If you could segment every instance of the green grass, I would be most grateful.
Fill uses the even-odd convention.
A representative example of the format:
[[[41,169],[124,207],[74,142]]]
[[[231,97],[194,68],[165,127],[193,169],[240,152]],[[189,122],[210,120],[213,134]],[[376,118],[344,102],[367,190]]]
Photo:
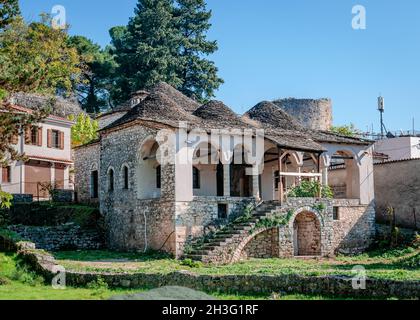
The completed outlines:
[[[60,264],[70,270],[95,272],[154,273],[169,273],[175,271],[186,270],[201,274],[212,274],[216,275],[237,274],[241,275],[258,274],[269,274],[273,275],[288,274],[296,274],[312,276],[329,275],[343,275],[354,276],[353,267],[363,265],[367,271],[367,276],[371,278],[402,280],[420,280],[420,250],[412,248],[376,251],[353,257],[338,257],[334,259],[303,260],[299,259],[253,259],[225,266],[191,265],[177,261],[166,255],[155,253],[148,254],[122,253],[106,251],[95,251],[61,252],[54,254]]]
[[[44,283],[43,279],[19,265],[19,259],[13,254],[0,253],[0,300],[104,300],[116,295],[129,294],[143,292],[149,289],[110,289],[105,285],[99,282],[90,284],[85,288],[76,288],[68,287],[63,290],[57,290]],[[264,300],[272,298],[279,300],[323,300],[328,298],[318,296],[300,295],[286,295],[282,296],[256,295],[252,296],[242,295],[228,295],[217,293],[208,293],[220,300]],[[131,254],[125,255],[131,257]]]

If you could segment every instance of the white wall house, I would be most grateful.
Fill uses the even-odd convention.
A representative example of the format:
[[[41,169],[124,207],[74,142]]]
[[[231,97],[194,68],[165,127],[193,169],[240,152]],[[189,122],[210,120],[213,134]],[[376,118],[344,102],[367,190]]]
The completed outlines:
[[[2,173],[0,176],[0,183],[2,190],[14,194],[31,194],[36,198],[47,198],[48,194],[43,187],[49,183],[57,189],[73,189],[73,184],[70,180],[70,166],[73,164],[71,154],[71,127],[74,123],[62,117],[51,115],[40,123],[29,128],[13,141],[13,145],[20,154],[25,154],[27,159],[25,162],[21,161],[15,161],[11,163],[6,167],[2,167]],[[19,106],[14,105],[12,108],[17,113],[32,113],[32,110]]]
[[[374,148],[375,152],[384,154],[388,155],[388,160],[391,161],[420,158],[420,137],[415,137],[407,136],[405,137],[399,137],[381,140],[375,143]]]

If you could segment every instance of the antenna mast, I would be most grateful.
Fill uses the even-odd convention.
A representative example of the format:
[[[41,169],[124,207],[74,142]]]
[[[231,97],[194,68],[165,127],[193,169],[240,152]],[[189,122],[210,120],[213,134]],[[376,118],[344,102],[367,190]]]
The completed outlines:
[[[384,139],[385,135],[385,132],[387,132],[386,128],[384,123],[383,116],[385,109],[385,104],[384,99],[381,95],[379,98],[378,96],[378,109],[380,113],[381,134],[381,139]]]

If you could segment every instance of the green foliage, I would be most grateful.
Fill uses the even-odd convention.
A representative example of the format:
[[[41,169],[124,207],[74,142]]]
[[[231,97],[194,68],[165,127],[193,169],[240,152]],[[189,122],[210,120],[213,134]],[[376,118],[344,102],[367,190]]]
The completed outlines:
[[[111,93],[113,100],[117,103],[127,100],[132,92],[152,86],[160,81],[164,81],[185,93],[185,94],[198,100],[204,100],[213,96],[214,90],[218,88],[223,81],[217,77],[217,69],[213,63],[203,57],[218,50],[216,42],[206,40],[206,33],[211,26],[209,22],[212,13],[206,10],[206,6],[204,0],[139,0],[133,16],[126,27],[116,27],[110,30],[112,52],[118,65],[115,76],[115,85]]]
[[[279,216],[277,215],[271,217],[267,217],[259,220],[255,225],[250,231],[250,235],[251,234],[260,229],[266,229],[278,227],[285,226],[289,223],[294,214],[294,210],[288,210],[287,214]]]
[[[94,290],[97,295],[101,295],[105,293],[108,289],[109,291],[109,287],[108,285],[102,277],[98,276],[97,279],[87,284],[87,288],[93,290]]]
[[[109,92],[112,86],[112,77],[115,73],[116,63],[108,48],[103,49],[98,45],[94,43],[90,40],[82,36],[74,36],[69,39],[69,45],[75,48],[80,56],[82,69],[81,77],[81,81],[76,84],[75,88],[78,95],[79,101],[85,111],[91,114],[96,114],[109,108]]]
[[[321,197],[324,198],[333,198],[333,193],[330,187],[328,186],[324,186],[319,182],[314,180],[310,181],[309,181],[304,180],[301,184],[290,190],[288,194],[289,197],[300,197],[304,198],[317,197],[321,192]]]
[[[315,204],[312,208],[318,212],[320,213],[324,211],[326,209],[326,205],[323,203],[317,203],[319,204]]]
[[[330,130],[332,132],[341,135],[350,137],[354,137],[360,134],[360,130],[357,129],[354,124],[350,124],[350,125],[337,126],[333,126]]]
[[[0,228],[0,236],[6,239],[10,240],[14,242],[17,242],[24,241],[24,240],[20,235],[15,232],[8,230],[9,229]]]
[[[10,208],[11,204],[12,204],[13,196],[10,194],[1,190],[1,186],[0,189],[0,209]],[[0,224],[1,226],[1,221]]]
[[[18,0],[1,0],[0,3],[0,31],[11,23],[15,17],[19,15],[20,13],[19,5]]]
[[[191,259],[185,259],[180,262],[180,263],[182,266],[186,266],[192,268],[198,268],[202,267],[202,263],[198,261],[194,261]]]
[[[72,147],[74,147],[86,144],[98,138],[98,134],[99,126],[98,121],[91,119],[89,115],[79,114],[76,119],[75,116],[70,116],[68,120],[75,121],[75,123],[71,129],[72,143]]]
[[[25,284],[31,286],[42,286],[45,281],[43,277],[38,275],[34,272],[29,270],[26,266],[21,263],[20,263],[11,275],[10,278],[13,281],[17,281],[23,284]]]
[[[244,213],[236,219],[235,218],[234,223],[245,223],[249,221],[252,218],[254,210],[255,210],[255,206],[252,204],[250,204],[246,206],[244,210]]]
[[[53,29],[50,25],[50,21],[46,18],[41,22],[25,23],[21,17],[14,19],[4,32],[0,32],[0,88],[9,92],[33,92],[45,94],[56,94],[57,90],[68,92],[72,89],[73,83],[77,83],[81,72],[80,65],[80,58],[76,49],[69,46],[66,30]]]

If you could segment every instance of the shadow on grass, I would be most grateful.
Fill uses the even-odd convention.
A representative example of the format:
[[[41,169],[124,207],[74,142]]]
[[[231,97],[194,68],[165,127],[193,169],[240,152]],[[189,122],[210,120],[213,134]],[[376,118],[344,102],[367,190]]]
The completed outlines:
[[[64,251],[52,253],[55,258],[59,260],[67,260],[89,262],[99,261],[104,262],[111,261],[123,261],[144,262],[170,259],[174,258],[170,255],[165,253],[153,251],[149,251],[145,253],[123,252],[112,251],[94,250],[91,251]]]

